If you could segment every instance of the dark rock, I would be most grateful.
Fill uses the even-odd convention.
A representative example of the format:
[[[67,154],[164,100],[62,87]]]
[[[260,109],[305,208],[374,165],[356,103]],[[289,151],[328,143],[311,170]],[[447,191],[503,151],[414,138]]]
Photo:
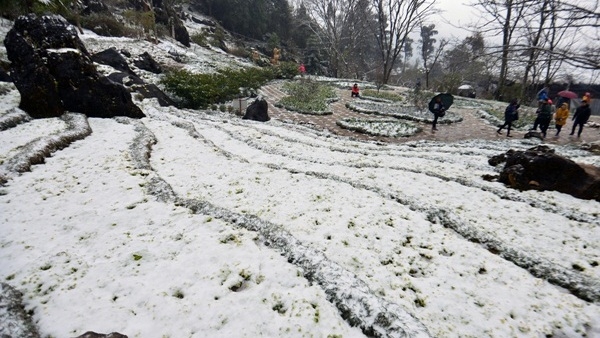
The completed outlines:
[[[268,112],[268,103],[263,99],[256,99],[251,105],[247,107],[245,114],[242,119],[248,119],[263,122],[269,121],[270,119]]]
[[[148,52],[144,52],[143,54],[139,55],[139,57],[134,60],[134,64],[137,68],[145,70],[153,73],[158,74],[162,73],[162,68],[152,57]]]
[[[546,146],[538,146],[524,151],[516,151],[512,150],[506,153],[506,162],[505,166],[500,174],[499,181],[519,190],[550,190],[562,192],[583,199],[592,199],[600,201],[600,168],[584,164],[578,164],[571,160],[556,154],[553,149]]]
[[[89,331],[75,338],[128,338],[128,336],[115,332],[108,334],[102,334],[91,331]]]
[[[4,283],[0,283],[0,337],[23,338],[39,338],[40,335],[32,320],[30,315],[25,311],[22,300],[22,294],[17,290],[8,284]]]
[[[128,50],[123,49],[119,52],[123,55],[128,58],[131,58],[132,55],[131,54]]]
[[[124,56],[118,51],[114,48],[110,48],[92,55],[91,57],[93,61],[101,64],[108,65],[122,72],[125,72],[131,74],[135,74],[130,68]]]
[[[216,23],[212,20],[209,19],[197,18],[193,16],[192,15],[191,20],[196,23],[205,25],[211,27],[216,27]]]
[[[127,87],[130,87],[134,85],[143,85],[144,81],[136,75],[122,72],[116,72],[108,75],[108,78],[112,81],[123,85]]]
[[[66,111],[79,112],[91,117],[105,117],[124,116],[140,118],[145,116],[132,100],[129,91],[124,87],[99,74],[93,63],[89,54],[73,28],[61,16],[45,16],[38,18],[34,13],[18,18],[4,41],[8,57],[11,62],[11,76],[21,95],[20,108],[35,118],[58,117]]]
[[[486,181],[490,181],[489,182],[495,181],[497,180],[499,176],[497,175],[484,174],[483,176],[482,174],[482,178]]]
[[[177,14],[177,10],[172,6],[170,6],[162,0],[153,0],[154,12],[155,10],[156,23],[162,24],[166,26],[173,34],[173,38],[181,43],[186,47],[190,47],[190,39],[189,34],[183,22]]]
[[[140,78],[134,74],[129,74],[121,72],[116,72],[107,76],[112,81],[123,85],[130,88],[132,92],[137,93],[141,95],[145,98],[156,98],[161,106],[176,106],[176,103],[156,85],[150,83],[146,83]]]
[[[13,82],[11,77],[9,73],[10,65],[8,62],[3,62],[5,61],[0,60],[0,82]]]
[[[525,139],[536,138],[541,139],[539,140],[544,140],[544,137],[542,133],[540,132],[532,131],[528,131],[524,136]]]
[[[595,141],[597,142],[586,143],[582,144],[581,147],[583,149],[587,150],[591,152],[600,154],[600,141]]]
[[[145,98],[156,98],[161,106],[176,106],[176,103],[157,86],[154,84],[139,84],[132,87],[135,92],[141,94]]]
[[[500,154],[498,155],[493,156],[488,160],[488,164],[493,165],[491,166],[496,166],[506,161],[506,154]]]

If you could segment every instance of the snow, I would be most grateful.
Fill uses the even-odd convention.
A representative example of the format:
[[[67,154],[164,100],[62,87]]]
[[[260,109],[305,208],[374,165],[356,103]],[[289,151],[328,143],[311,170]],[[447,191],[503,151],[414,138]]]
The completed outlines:
[[[119,332],[132,337],[360,337],[368,336],[413,337],[600,337],[600,209],[597,201],[581,200],[556,192],[516,191],[481,177],[498,173],[487,162],[489,157],[514,149],[526,149],[534,145],[527,140],[469,141],[454,143],[422,142],[383,144],[361,142],[274,120],[264,123],[242,120],[235,115],[162,107],[154,100],[136,101],[148,117],[140,120],[88,118],[75,112],[62,119],[29,120],[0,132],[0,174],[9,180],[0,190],[0,278],[23,293],[24,303],[43,336],[72,337],[88,332]],[[82,37],[91,53],[114,46],[137,55],[147,50],[158,60],[167,60],[173,41],[154,45],[144,41],[99,37],[87,32]],[[237,60],[196,47],[186,50],[188,69],[196,70],[232,64]],[[599,156],[568,146],[555,146],[556,152],[579,162],[600,165]],[[0,101],[0,120],[19,115],[17,90],[8,90]],[[63,144],[42,162],[21,173],[24,162],[56,144]]]

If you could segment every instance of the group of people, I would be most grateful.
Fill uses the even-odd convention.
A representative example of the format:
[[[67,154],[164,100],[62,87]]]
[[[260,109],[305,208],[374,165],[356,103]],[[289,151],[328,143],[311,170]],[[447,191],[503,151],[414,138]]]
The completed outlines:
[[[529,131],[535,131],[540,130],[544,139],[547,135],[547,131],[552,120],[554,117],[556,132],[555,137],[558,137],[564,125],[566,125],[570,112],[568,100],[563,100],[557,104],[557,109],[553,114],[553,101],[549,99],[546,92],[542,91],[538,97],[539,106],[536,112],[537,115],[533,126]],[[581,136],[584,124],[588,121],[591,115],[590,102],[591,98],[588,92],[582,98],[580,106],[576,108],[575,112],[572,118],[573,122],[571,133],[569,135],[573,136],[578,126],[577,137]],[[507,128],[507,137],[511,137],[510,132],[514,121],[518,120],[518,110],[520,106],[517,99],[513,99],[505,109],[504,120],[504,124],[497,130],[497,134],[501,134],[502,129]]]
[[[542,90],[538,95],[539,106],[536,112],[537,116],[530,131],[535,131],[539,128],[544,138],[546,137],[548,129],[553,118],[554,118],[556,131],[555,137],[558,137],[564,125],[566,125],[570,112],[568,100],[560,102],[553,114],[553,101],[548,98],[547,91]],[[577,137],[580,137],[585,123],[589,120],[591,114],[591,110],[589,106],[591,98],[590,93],[585,93],[582,99],[581,104],[575,111],[572,120],[574,121],[570,135],[574,135],[575,131],[578,126]],[[504,114],[504,123],[496,132],[501,135],[503,129],[507,128],[507,137],[512,137],[510,134],[513,122],[519,119],[519,114],[518,110],[520,106],[517,99],[513,99],[506,108]],[[432,109],[434,116],[432,124],[432,131],[437,131],[437,120],[445,115],[446,108],[440,98],[437,98],[434,103]],[[351,97],[359,97],[359,86],[355,83],[351,88]]]

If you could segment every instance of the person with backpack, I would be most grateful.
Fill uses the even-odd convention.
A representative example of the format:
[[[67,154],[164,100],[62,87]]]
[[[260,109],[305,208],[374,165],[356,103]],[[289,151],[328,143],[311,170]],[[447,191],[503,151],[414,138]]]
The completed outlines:
[[[497,131],[498,134],[501,134],[501,130],[505,127],[507,127],[507,137],[512,137],[510,133],[512,126],[512,122],[518,120],[518,110],[520,106],[517,99],[513,99],[513,101],[512,99],[507,107],[506,106],[504,117],[504,123]]]
[[[549,99],[544,102],[543,103],[540,109],[540,111],[536,120],[536,122],[540,124],[539,125],[541,131],[544,139],[546,136],[547,130],[550,124],[552,117],[552,100]]]
[[[589,106],[589,99],[583,100],[582,101],[581,105],[577,108],[574,114],[572,119],[574,122],[571,133],[568,135],[573,135],[577,126],[579,126],[577,137],[580,137],[583,129],[583,125],[587,122],[591,114],[591,110]]]

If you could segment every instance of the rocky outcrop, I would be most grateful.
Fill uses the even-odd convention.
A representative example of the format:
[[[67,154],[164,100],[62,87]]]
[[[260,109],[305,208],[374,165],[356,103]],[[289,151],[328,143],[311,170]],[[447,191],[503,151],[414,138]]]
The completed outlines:
[[[139,55],[134,61],[134,64],[137,68],[151,72],[155,74],[159,74],[162,73],[162,68],[152,57],[148,52],[144,52],[144,53]]]
[[[256,99],[251,105],[247,107],[245,114],[242,119],[248,119],[263,122],[269,121],[270,119],[268,112],[268,105],[265,99]]]
[[[600,201],[600,168],[584,164],[580,164],[557,154],[550,147],[541,145],[524,151],[510,150],[504,154],[492,157],[488,162],[493,166],[505,161],[505,165],[499,177],[499,181],[513,188],[521,190],[550,190],[562,192],[583,199],[592,199]]]
[[[97,63],[108,65],[122,72],[127,72],[125,73],[133,74],[133,72],[129,66],[125,57],[118,51],[113,47],[97,53],[92,55],[92,60]]]
[[[183,22],[179,16],[176,8],[161,0],[151,0],[152,5],[151,8],[148,4],[148,0],[128,0],[128,4],[136,11],[148,11],[153,10],[155,18],[155,23],[164,25],[169,31],[174,39],[178,41],[187,47],[191,47],[189,34]]]
[[[179,17],[175,8],[167,5],[164,1],[160,0],[152,0],[153,4],[156,18],[156,23],[162,24],[171,29],[173,37],[174,38],[185,46],[190,47],[190,39],[189,34],[183,22]]]
[[[126,87],[131,91],[139,94],[146,98],[156,98],[161,106],[174,106],[175,102],[156,85],[151,83],[147,83],[142,79],[130,68],[126,58],[130,58],[131,54],[123,51],[119,52],[115,48],[111,48],[95,54],[91,57],[95,62],[110,66],[117,71],[106,75],[111,81],[122,85]],[[146,52],[133,61],[136,67],[155,73],[162,73],[162,67]]]
[[[140,118],[146,116],[133,102],[127,89],[103,76],[97,71],[88,52],[74,29],[61,16],[43,16],[38,18],[35,14],[18,17],[13,27],[8,33],[4,42],[11,65],[11,76],[21,95],[20,108],[35,118],[56,117],[61,115],[66,111],[79,112],[91,117],[104,117],[125,116],[135,118]]]

